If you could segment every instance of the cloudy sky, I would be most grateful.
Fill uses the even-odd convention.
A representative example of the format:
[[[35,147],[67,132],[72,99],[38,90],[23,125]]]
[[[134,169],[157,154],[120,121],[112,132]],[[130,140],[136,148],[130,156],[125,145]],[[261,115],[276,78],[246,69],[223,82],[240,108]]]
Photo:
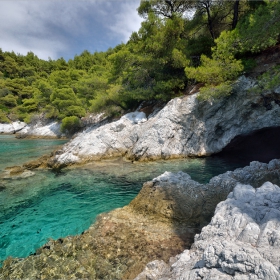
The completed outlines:
[[[47,60],[48,58],[55,59],[63,57],[67,60],[71,58],[85,50],[92,52],[97,51],[104,51],[122,42],[126,42],[129,38],[132,31],[137,31],[141,23],[141,19],[138,15],[136,10],[141,0],[0,0],[0,48],[4,51],[12,51],[25,55],[28,51],[32,51],[39,57]]]

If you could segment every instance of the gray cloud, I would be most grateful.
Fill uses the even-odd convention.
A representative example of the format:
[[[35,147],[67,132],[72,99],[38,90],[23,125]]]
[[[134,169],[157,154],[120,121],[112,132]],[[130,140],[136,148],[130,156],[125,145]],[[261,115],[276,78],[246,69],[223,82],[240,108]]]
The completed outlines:
[[[0,47],[4,51],[14,51],[17,53],[25,54],[29,51],[33,52],[41,58],[46,59],[50,58],[55,59],[62,55],[67,59],[81,52],[85,49],[92,51],[106,50],[109,46],[113,47],[118,43],[127,41],[132,31],[138,31],[141,21],[137,14],[136,9],[139,4],[139,0],[122,1],[112,0],[62,0],[58,1],[52,0],[0,0]]]

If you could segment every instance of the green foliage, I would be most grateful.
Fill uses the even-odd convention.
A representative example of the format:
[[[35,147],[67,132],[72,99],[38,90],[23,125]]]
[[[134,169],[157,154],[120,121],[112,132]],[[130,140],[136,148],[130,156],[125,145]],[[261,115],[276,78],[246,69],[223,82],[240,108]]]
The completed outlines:
[[[197,0],[193,1],[173,0],[169,1],[155,0],[142,0],[137,11],[144,19],[139,30],[132,33],[128,42],[109,49],[105,52],[99,52],[91,53],[86,50],[67,62],[62,58],[47,61],[39,59],[34,53],[28,52],[26,56],[9,52],[3,52],[0,48],[0,121],[14,120],[19,119],[29,121],[34,115],[43,113],[47,118],[62,119],[73,117],[79,118],[90,112],[105,112],[109,115],[118,115],[129,109],[135,109],[142,100],[160,100],[167,101],[171,98],[182,94],[188,86],[189,80],[195,80],[204,83],[205,87],[201,89],[200,99],[218,98],[220,96],[230,94],[232,81],[240,74],[254,67],[254,61],[246,58],[248,53],[258,52],[270,46],[274,46],[279,38],[280,22],[280,2],[267,0],[259,1],[205,1]],[[238,25],[233,25],[234,12],[238,11]],[[266,88],[266,84],[260,80],[260,86]],[[274,80],[267,83],[274,84],[278,81]],[[195,14],[190,18],[190,12]],[[278,75],[276,71],[273,75]]]
[[[198,95],[198,99],[202,101],[209,100],[213,100],[230,95],[232,92],[232,84],[229,82],[223,82],[216,86],[213,86],[209,85],[204,87],[200,89],[200,91]]]
[[[27,113],[37,111],[38,107],[38,101],[35,99],[29,98],[31,99],[25,99],[23,100],[23,104],[18,107],[20,107],[24,110],[22,111],[29,112]]]
[[[7,118],[6,113],[7,112],[3,111],[0,107],[0,123],[10,123],[10,120]]]
[[[185,72],[188,78],[194,79],[205,84],[206,88],[201,90],[201,96],[205,93],[205,98],[220,96],[220,87],[213,91],[213,86],[223,85],[221,88],[224,88],[225,82],[234,80],[243,70],[253,66],[252,62],[248,61],[243,64],[241,60],[236,59],[236,56],[246,52],[258,52],[270,46],[275,45],[278,39],[280,27],[280,2],[270,1],[264,6],[260,6],[253,12],[249,14],[240,21],[235,29],[231,31],[223,31],[220,36],[220,37],[215,40],[216,46],[212,50],[212,58],[209,58],[203,55],[201,57],[201,65],[196,68],[190,66],[185,68]],[[225,94],[231,91],[225,90]]]
[[[201,58],[201,66],[196,68],[190,67],[186,67],[185,70],[187,76],[192,79],[196,79],[198,81],[203,83],[207,86],[212,85],[217,85],[221,83],[226,81],[235,79],[238,75],[243,69],[242,62],[237,60],[232,56],[219,57],[219,56],[215,57],[215,56],[211,59],[203,55]]]
[[[242,63],[244,68],[244,72],[247,73],[251,71],[254,67],[256,67],[257,64],[255,60],[251,58],[242,58],[241,61],[242,59]]]
[[[62,119],[61,130],[64,133],[68,133],[72,134],[76,132],[80,129],[81,125],[80,120],[78,117],[74,116],[69,116]]]
[[[275,90],[275,89],[280,87],[280,66],[275,66],[267,72],[258,77],[258,82],[257,86],[252,89],[252,92],[260,94],[263,92],[268,91]]]
[[[4,97],[0,98],[1,103],[5,106],[10,108],[18,106],[17,105],[17,98],[13,95],[9,93],[9,94]]]

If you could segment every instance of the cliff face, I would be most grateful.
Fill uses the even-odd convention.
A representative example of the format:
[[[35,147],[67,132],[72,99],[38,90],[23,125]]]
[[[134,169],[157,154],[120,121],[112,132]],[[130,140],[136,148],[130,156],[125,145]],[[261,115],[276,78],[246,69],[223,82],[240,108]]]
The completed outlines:
[[[82,234],[77,236],[71,236],[50,242],[36,251],[36,254],[23,259],[7,259],[0,270],[0,279],[11,279],[133,279],[142,271],[147,263],[157,259],[161,261],[150,263],[139,279],[158,279],[162,278],[180,279],[180,270],[187,270],[196,264],[197,269],[190,270],[187,279],[197,279],[193,275],[210,275],[215,272],[218,278],[221,274],[227,276],[237,272],[250,272],[259,270],[261,274],[267,269],[273,273],[278,273],[275,267],[279,264],[279,207],[280,189],[271,183],[280,185],[280,160],[273,160],[268,164],[253,162],[250,166],[220,175],[213,178],[205,186],[192,180],[188,174],[180,172],[176,174],[167,172],[150,182],[145,183],[140,193],[128,206],[100,215],[95,224]],[[218,202],[224,199],[234,188],[234,192],[229,196],[230,202],[219,204],[215,216],[209,226],[203,229],[201,235],[196,237],[196,242],[192,249],[174,258],[177,254],[190,247],[195,233],[210,221]],[[178,269],[173,271],[167,263],[170,257],[172,263],[177,262]],[[256,191],[253,187],[243,187],[244,184],[249,184],[257,188],[267,181],[272,181]],[[262,237],[262,252],[258,248],[258,236]],[[208,258],[203,259],[204,251]],[[254,256],[252,261],[249,256]]]
[[[249,91],[256,85],[256,81],[241,76],[235,85],[233,94],[212,103],[208,101],[201,102],[197,101],[197,94],[173,99],[157,114],[146,119],[144,113],[131,113],[122,117],[119,121],[101,126],[94,126],[81,133],[64,147],[53,159],[52,165],[64,165],[101,159],[116,156],[124,156],[131,160],[152,160],[161,158],[165,159],[188,156],[203,156],[219,152],[226,146],[238,135],[245,135],[264,128],[280,126],[280,95],[276,92],[267,92],[260,95]]]

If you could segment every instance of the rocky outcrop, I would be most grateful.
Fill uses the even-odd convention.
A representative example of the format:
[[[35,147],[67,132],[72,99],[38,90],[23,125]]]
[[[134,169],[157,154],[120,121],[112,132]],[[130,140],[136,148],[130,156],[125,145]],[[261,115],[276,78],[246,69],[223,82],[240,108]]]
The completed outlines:
[[[208,184],[201,184],[191,179],[188,174],[181,172],[176,173],[166,172],[151,181],[144,184],[140,192],[137,196],[130,204],[137,212],[147,216],[154,216],[158,220],[170,219],[187,224],[191,227],[201,228],[209,222],[214,213],[216,205],[221,201],[225,199],[228,195],[238,183],[249,184],[257,188],[267,181],[280,185],[280,160],[271,160],[268,164],[257,162],[252,162],[249,166],[224,173],[211,179]]]
[[[116,156],[124,156],[131,160],[152,160],[161,158],[165,159],[189,156],[203,156],[219,152],[233,140],[237,135],[246,135],[263,128],[280,126],[280,95],[276,92],[265,92],[261,95],[253,93],[251,89],[256,85],[256,80],[243,77],[239,78],[235,85],[233,94],[213,102],[209,101],[200,102],[197,98],[197,94],[173,99],[161,110],[157,114],[150,116],[146,119],[145,115],[136,112],[126,115],[119,120],[99,127],[94,126],[82,132],[72,141],[65,146],[53,159],[53,165],[66,165]]]
[[[49,243],[37,250],[36,254],[23,259],[7,259],[0,270],[0,278],[7,279],[51,279],[55,278],[64,279],[133,279],[142,271],[147,263],[156,259],[162,260],[148,265],[149,275],[147,279],[155,279],[168,271],[170,267],[168,260],[190,246],[196,233],[206,224],[210,221],[217,203],[224,199],[237,186],[241,184],[249,184],[254,186],[244,190],[239,187],[230,197],[233,202],[236,196],[239,204],[245,204],[240,211],[236,208],[222,204],[222,211],[233,210],[232,214],[239,213],[233,223],[228,225],[226,216],[220,221],[210,226],[214,228],[210,239],[228,237],[225,242],[235,241],[234,236],[230,239],[235,229],[240,231],[244,230],[242,242],[246,240],[245,235],[253,233],[252,240],[256,237],[254,232],[256,228],[253,215],[259,206],[264,210],[263,215],[276,215],[277,211],[272,209],[271,213],[265,210],[266,205],[271,201],[279,206],[277,193],[267,196],[260,205],[258,199],[251,205],[251,197],[257,197],[261,200],[259,194],[264,194],[264,190],[278,189],[270,184],[263,187],[261,191],[255,191],[252,187],[260,187],[264,182],[269,181],[280,185],[280,160],[273,160],[268,164],[253,162],[250,166],[220,175],[212,178],[208,184],[203,185],[191,180],[188,174],[180,172],[176,174],[167,172],[144,185],[140,193],[128,206],[100,215],[95,224],[81,235],[63,238]],[[203,269],[204,262],[199,262],[199,256],[203,250],[195,252],[201,273],[208,270],[207,266]],[[232,255],[225,253],[229,265],[231,259],[235,260],[235,250]],[[215,250],[213,257],[217,262],[210,265],[217,266],[217,271],[222,270],[218,267]],[[277,244],[277,236],[271,235],[271,242]],[[208,233],[203,231],[201,237],[206,238]],[[265,216],[260,215],[260,221],[265,222]],[[215,225],[220,223],[221,228],[214,229]],[[180,257],[175,257],[172,262],[178,261]],[[189,259],[189,255],[180,259],[181,260]],[[196,250],[193,246],[189,254]],[[250,262],[249,264],[253,267],[255,263]],[[251,251],[245,252],[249,256]],[[262,259],[255,259],[256,263]],[[223,243],[224,249],[227,243]],[[272,266],[264,266],[270,269]],[[202,246],[208,247],[201,242]],[[268,249],[267,254],[271,254]],[[239,200],[243,198],[242,203]],[[200,240],[197,236],[196,240]],[[268,258],[264,257],[269,262]]]
[[[269,182],[265,182],[260,188],[255,189],[249,185],[237,184],[233,191],[228,196],[226,200],[218,204],[216,208],[215,214],[209,225],[203,228],[201,233],[195,236],[195,241],[190,250],[186,250],[181,254],[171,259],[169,265],[162,261],[154,261],[148,264],[142,273],[135,278],[135,280],[154,279],[158,280],[175,279],[197,280],[202,279],[222,279],[227,280],[240,279],[244,280],[248,279],[280,279],[280,213],[279,209],[280,203],[280,187]]]
[[[23,122],[18,121],[10,123],[11,124],[0,124],[0,133],[9,134],[17,134],[16,138],[26,138],[24,137],[33,138],[60,138],[64,136],[60,130],[60,123],[55,121],[51,122],[44,120],[45,121],[41,121],[30,123],[32,124],[27,124]]]
[[[45,123],[39,122],[33,123],[26,126],[18,133],[17,137],[20,138],[26,138],[24,137],[33,138],[60,138],[64,136],[65,136],[61,131],[60,129],[61,123],[57,122],[58,121],[54,121],[52,122]]]
[[[13,134],[18,132],[22,130],[27,124],[23,122],[17,121],[16,122],[8,123],[2,124],[4,123],[0,123],[0,134],[2,133],[9,134]]]
[[[133,131],[142,123],[147,121],[145,113],[141,112],[135,112],[133,113],[129,113],[123,116],[120,120],[102,125],[98,124],[91,126],[74,138],[69,145],[65,145],[61,151],[57,152],[57,154],[53,159],[53,166],[58,165],[68,165],[68,164],[84,162],[92,160],[97,160],[112,157],[123,156],[137,139],[137,133],[133,136]]]

